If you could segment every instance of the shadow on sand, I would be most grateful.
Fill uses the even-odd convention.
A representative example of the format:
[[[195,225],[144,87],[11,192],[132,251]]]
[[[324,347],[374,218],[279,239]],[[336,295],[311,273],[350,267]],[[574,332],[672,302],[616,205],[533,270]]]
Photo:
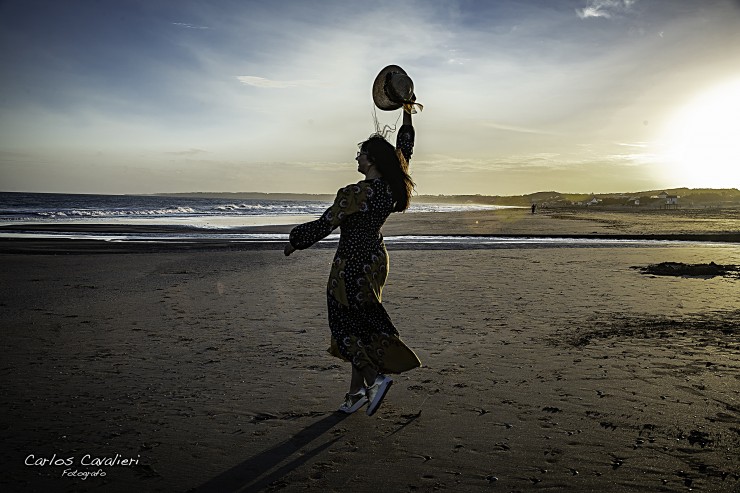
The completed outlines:
[[[290,438],[250,458],[195,488],[188,491],[195,493],[224,492],[254,493],[260,491],[286,475],[333,445],[340,437],[335,438],[310,450],[306,450],[298,457],[274,471],[270,472],[273,468],[284,461],[310,443],[323,435],[347,417],[348,415],[336,412],[308,426]]]

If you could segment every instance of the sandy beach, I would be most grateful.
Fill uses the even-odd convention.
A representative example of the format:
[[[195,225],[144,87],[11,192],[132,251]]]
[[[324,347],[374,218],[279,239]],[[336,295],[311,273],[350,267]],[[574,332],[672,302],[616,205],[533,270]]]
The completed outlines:
[[[685,277],[647,275],[634,268],[662,262],[740,264],[740,218],[736,211],[657,211],[642,213],[549,210],[533,215],[521,209],[492,212],[392,215],[383,234],[487,234],[667,238],[692,241],[638,245],[431,249],[389,245],[391,272],[382,298],[404,341],[417,352],[424,366],[399,376],[378,414],[342,416],[335,412],[346,391],[350,367],[326,353],[329,338],[324,292],[332,248],[313,248],[284,258],[280,243],[261,245],[217,243],[139,248],[97,242],[0,240],[0,315],[2,323],[2,491],[70,491],[217,492],[472,491],[734,492],[740,490],[740,279],[737,275]],[[284,232],[287,227],[261,227],[254,230]]]

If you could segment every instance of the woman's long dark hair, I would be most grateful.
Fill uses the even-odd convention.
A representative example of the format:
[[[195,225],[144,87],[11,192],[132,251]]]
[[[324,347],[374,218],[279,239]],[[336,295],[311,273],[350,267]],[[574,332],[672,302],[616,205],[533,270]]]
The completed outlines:
[[[404,212],[409,206],[411,195],[415,185],[408,173],[408,163],[403,154],[399,151],[383,137],[379,135],[374,135],[360,145],[361,152],[365,152],[369,161],[376,166],[391,188],[393,200],[393,212]]]

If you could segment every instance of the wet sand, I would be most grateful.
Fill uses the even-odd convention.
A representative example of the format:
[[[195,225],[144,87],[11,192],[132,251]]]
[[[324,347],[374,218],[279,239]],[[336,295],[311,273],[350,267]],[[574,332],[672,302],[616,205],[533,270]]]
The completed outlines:
[[[737,276],[669,277],[646,275],[633,267],[662,262],[740,264],[740,244],[731,242],[675,245],[424,250],[390,246],[391,270],[383,301],[405,340],[418,354],[425,366],[399,376],[379,412],[370,419],[363,412],[347,417],[334,413],[347,388],[349,367],[327,354],[328,332],[323,288],[333,252],[330,248],[315,248],[284,258],[277,244],[260,249],[213,244],[181,250],[106,251],[110,244],[78,248],[68,239],[43,252],[27,240],[12,253],[1,253],[0,313],[4,335],[2,362],[2,486],[3,491],[596,491],[737,491],[740,486],[740,317]],[[497,216],[431,217],[392,216],[385,235],[407,233],[630,234],[651,225],[648,234],[697,235],[738,234],[735,217],[720,223],[701,216],[691,219],[579,215],[578,219],[507,212]],[[115,464],[90,465],[94,458],[118,455]],[[59,465],[24,465],[46,459],[63,460]],[[85,479],[64,473],[103,472]]]

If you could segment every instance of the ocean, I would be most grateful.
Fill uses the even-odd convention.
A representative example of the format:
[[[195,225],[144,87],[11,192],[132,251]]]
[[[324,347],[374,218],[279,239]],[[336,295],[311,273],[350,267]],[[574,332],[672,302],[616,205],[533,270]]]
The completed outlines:
[[[0,225],[9,225],[21,223],[50,224],[98,224],[177,225],[208,229],[226,229],[245,226],[290,224],[308,221],[319,217],[331,203],[322,201],[183,197],[159,195],[98,195],[0,192]],[[412,203],[407,213],[430,212],[445,212],[497,209],[501,206]]]
[[[59,238],[141,243],[186,242],[213,240],[232,242],[264,242],[287,241],[287,234],[244,231],[244,227],[252,226],[297,224],[317,219],[331,203],[317,200],[284,200],[189,197],[157,195],[100,195],[0,192],[0,238]],[[583,238],[547,238],[438,235],[409,235],[405,236],[386,236],[385,241],[390,245],[411,245],[427,248],[458,248],[572,247],[669,245],[677,242]],[[406,213],[434,212],[438,213],[501,209],[507,207],[470,204],[437,204],[414,202]],[[330,234],[323,242],[330,243],[338,241],[338,234]]]
[[[0,234],[0,238],[58,238],[96,240],[115,242],[181,242],[206,240],[249,241],[287,241],[287,234],[244,232],[241,228],[252,226],[298,224],[316,219],[330,206],[331,202],[314,200],[288,200],[185,197],[161,195],[100,195],[0,192]],[[498,206],[413,203],[406,213],[487,210],[502,208]],[[98,225],[115,226],[115,232],[96,230]],[[338,234],[331,234],[324,241],[337,242]],[[423,237],[415,237],[412,241],[416,243],[424,241]],[[156,226],[150,229],[142,229],[141,226]],[[79,228],[80,224],[91,228]],[[396,238],[388,238],[392,243]]]

